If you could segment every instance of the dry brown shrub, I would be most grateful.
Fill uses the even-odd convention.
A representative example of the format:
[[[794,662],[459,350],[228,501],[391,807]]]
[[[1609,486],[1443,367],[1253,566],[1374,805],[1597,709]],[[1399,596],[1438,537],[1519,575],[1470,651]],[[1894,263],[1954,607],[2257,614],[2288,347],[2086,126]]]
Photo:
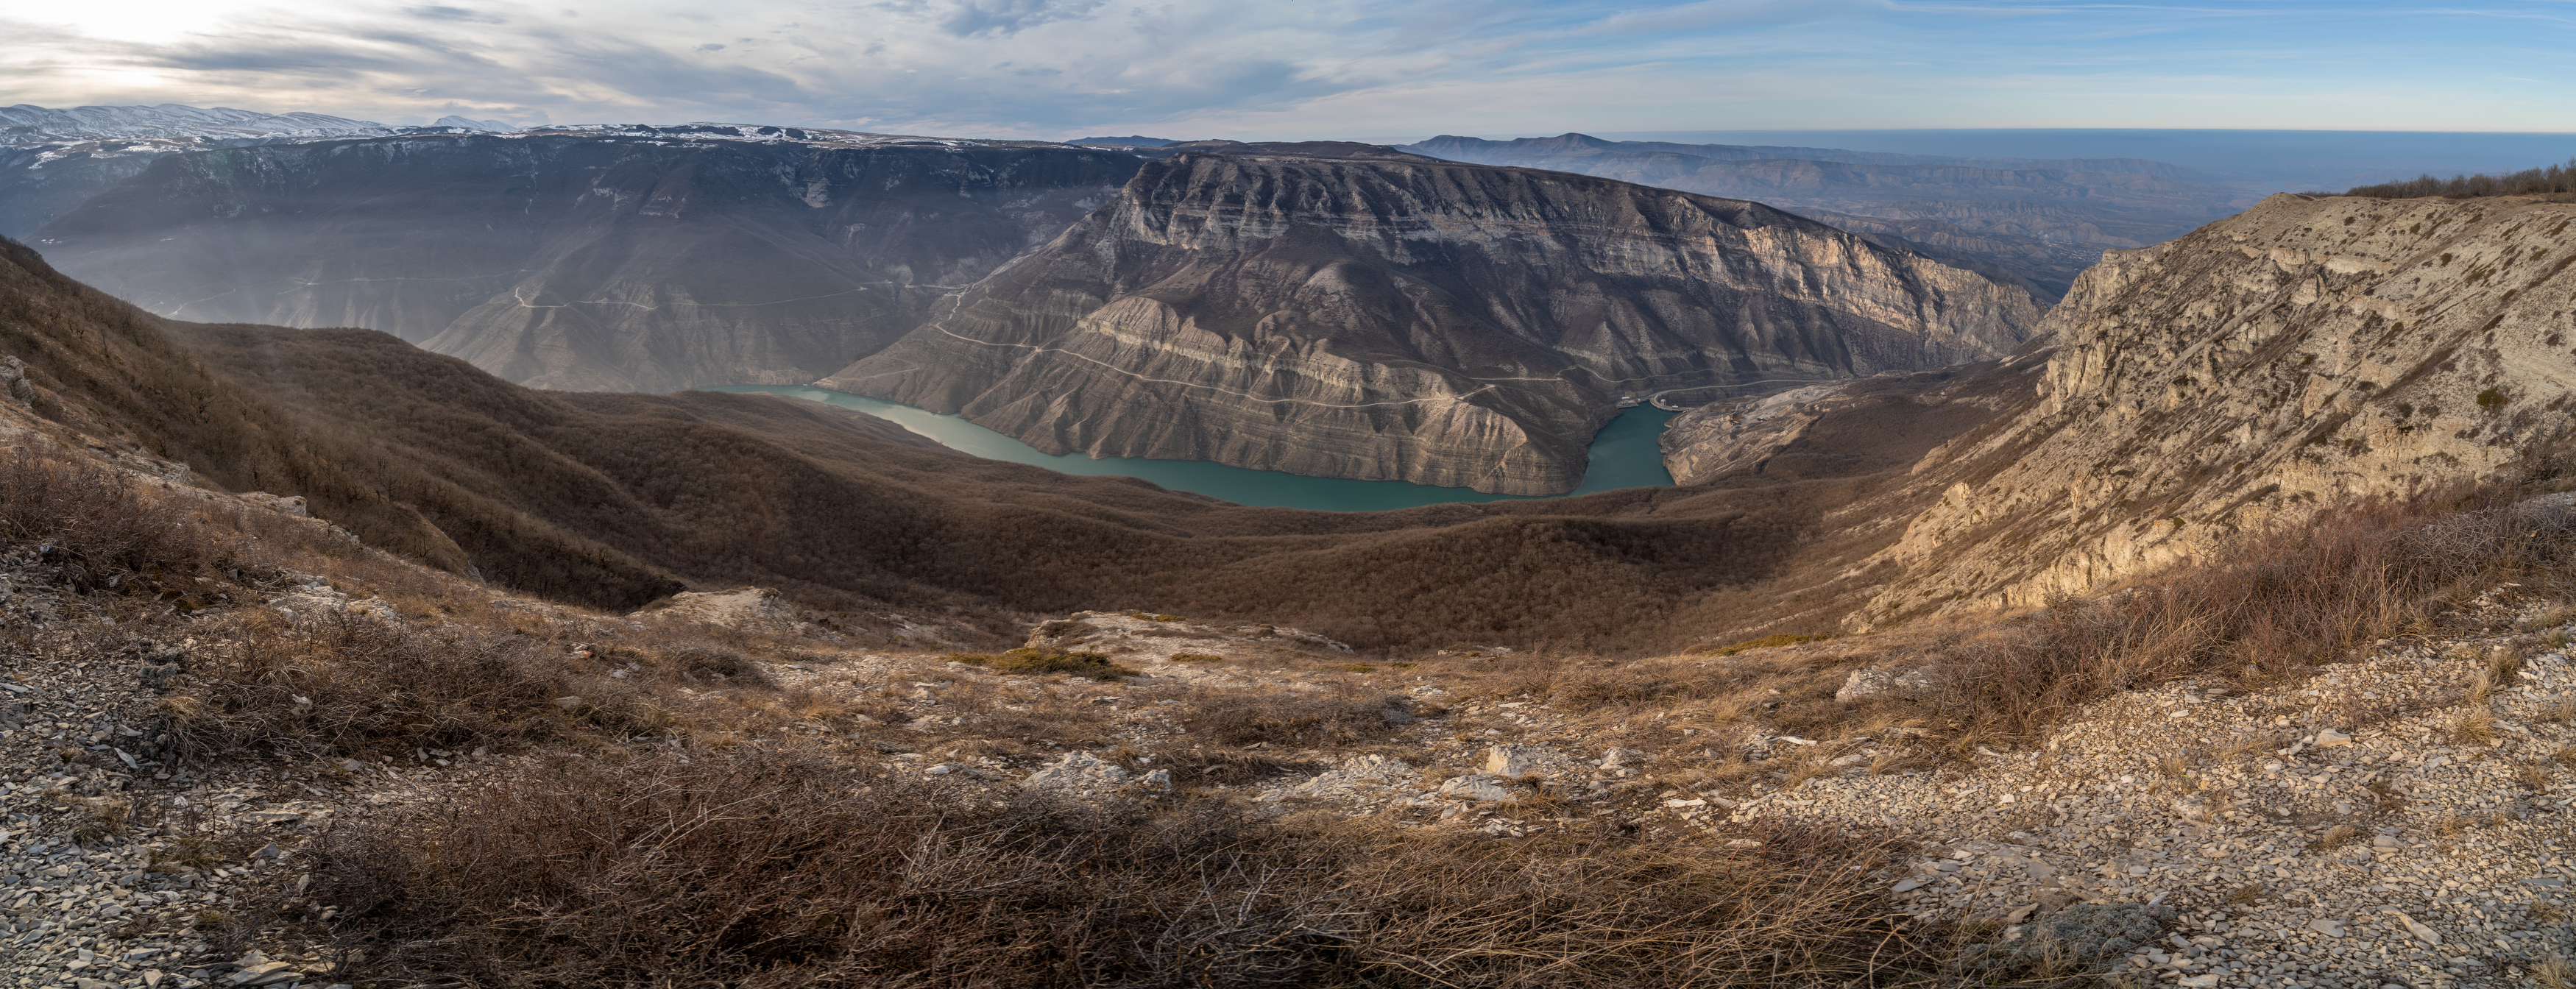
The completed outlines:
[[[661,654],[668,669],[692,680],[707,679],[720,681],[729,686],[772,688],[776,685],[761,666],[739,651],[725,646],[706,644],[691,644],[663,650]]]
[[[1039,674],[1059,673],[1097,679],[1118,679],[1141,676],[1137,671],[1114,664],[1104,653],[1047,648],[1021,647],[998,654],[954,653],[947,654],[947,661],[985,667],[1006,673]]]
[[[2521,786],[2534,792],[2546,792],[2550,787],[2552,780],[2549,764],[2545,760],[2522,764],[2515,769],[2513,777]]]
[[[1002,801],[787,753],[743,751],[649,755],[621,765],[563,758],[438,806],[418,806],[342,824],[318,844],[312,897],[341,908],[327,936],[365,960],[335,977],[525,985],[988,986],[1708,986],[1889,984],[1928,967],[1927,954],[1894,936],[1874,874],[1906,851],[1884,837],[1809,825],[1757,834],[1759,850],[1717,850],[1695,841],[1642,841],[1615,833],[1510,841],[1423,831],[1386,833],[1329,821],[1254,821],[1220,805],[1084,807],[1019,794]]]
[[[2032,615],[1962,631],[1919,650],[1939,685],[1929,700],[1957,731],[2023,740],[2091,699],[2188,675],[2216,673],[2247,679],[2284,679],[2417,623],[2454,596],[2576,557],[2576,516],[2531,517],[2504,507],[2446,513],[2431,505],[2375,502],[2321,515],[2310,524],[2247,538],[2227,553],[2128,590],[2092,599],[2061,598]]]
[[[1353,744],[1385,737],[1415,719],[1403,700],[1395,697],[1368,699],[1346,697],[1214,695],[1192,703],[1183,723],[1187,730],[1232,747],[1266,742],[1275,745],[1309,747]]]
[[[183,661],[190,680],[179,701],[167,706],[182,751],[194,756],[215,756],[272,750],[309,756],[412,753],[417,748],[469,749],[489,745],[512,746],[601,731],[618,734],[651,732],[662,725],[660,713],[635,684],[605,676],[571,674],[551,643],[464,625],[421,631],[339,614],[296,624],[265,610],[246,610],[202,620],[193,633],[223,643],[198,650]]]
[[[1827,640],[1834,637],[1828,634],[1776,634],[1721,646],[1707,646],[1691,649],[1690,653],[1724,657],[1752,650],[1773,648]]]

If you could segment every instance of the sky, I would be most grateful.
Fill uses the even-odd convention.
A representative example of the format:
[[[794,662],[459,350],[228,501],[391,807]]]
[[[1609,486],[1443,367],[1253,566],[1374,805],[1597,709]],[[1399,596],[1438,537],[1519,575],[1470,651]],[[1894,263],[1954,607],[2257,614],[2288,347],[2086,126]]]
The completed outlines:
[[[1922,128],[2172,128],[2576,132],[2576,0],[2451,4],[2370,0],[2168,3],[1916,2],[1912,0],[1702,0],[1670,3],[1483,0],[968,0],[641,2],[270,3],[205,0],[38,4],[0,3],[0,102],[58,106],[168,102],[419,124],[449,114],[519,123],[739,121],[919,134],[1064,139],[1088,135],[1409,141],[1445,132],[1495,137],[1560,133]]]

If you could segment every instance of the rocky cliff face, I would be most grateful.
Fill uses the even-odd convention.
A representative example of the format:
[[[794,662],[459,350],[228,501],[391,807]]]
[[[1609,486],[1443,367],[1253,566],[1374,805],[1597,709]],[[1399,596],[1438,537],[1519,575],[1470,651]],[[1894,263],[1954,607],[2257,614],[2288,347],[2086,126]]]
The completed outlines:
[[[1765,207],[1571,175],[1446,163],[1367,147],[1234,145],[1147,164],[1120,197],[1047,245],[964,293],[943,315],[890,348],[819,383],[969,417],[1053,452],[1206,460],[1313,475],[1398,480],[1529,495],[1569,491],[1584,473],[1584,447],[1623,395],[1704,384],[1752,389],[1976,360],[2010,350],[2036,321],[2026,292]]]
[[[2007,359],[1910,374],[1890,374],[1810,386],[1751,399],[1715,402],[1674,417],[1659,438],[1667,469],[1681,486],[1752,476],[1775,481],[1865,474],[1908,467],[1938,445],[2025,403],[2045,363],[2046,351],[2027,348]]]
[[[872,352],[918,324],[934,301],[1056,233],[1111,196],[1140,163],[1130,154],[1046,145],[1011,146],[727,126],[492,135],[424,135],[206,151],[169,157],[38,230],[36,241],[61,269],[161,314],[196,320],[378,328],[524,384],[558,389],[659,391],[721,383],[804,383]]]
[[[1875,621],[1942,606],[2033,603],[2056,591],[2082,592],[2219,547],[2231,536],[2369,496],[2399,496],[2512,471],[2528,456],[2556,449],[2576,431],[2576,277],[2569,276],[2576,205],[2518,198],[2391,200],[2280,195],[2171,244],[2106,254],[2047,319],[2057,344],[2030,405],[2000,427],[1960,437],[1914,467],[1915,478],[1941,493],[1883,556],[1912,573],[1875,599],[1863,619]]]

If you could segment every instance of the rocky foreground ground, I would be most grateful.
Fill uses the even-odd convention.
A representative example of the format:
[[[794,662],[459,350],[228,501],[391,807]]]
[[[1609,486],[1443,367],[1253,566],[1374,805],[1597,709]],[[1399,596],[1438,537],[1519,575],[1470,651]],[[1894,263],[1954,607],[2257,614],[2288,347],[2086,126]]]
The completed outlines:
[[[1830,641],[1682,661],[1747,670],[1745,696],[1720,703],[1605,703],[1621,680],[1585,679],[1585,664],[1468,645],[1407,661],[1357,658],[1337,642],[1287,628],[1196,623],[1182,616],[1089,611],[1039,625],[1018,654],[855,650],[758,590],[694,596],[651,613],[610,618],[502,598],[493,607],[567,635],[567,661],[592,662],[674,627],[756,627],[775,648],[732,681],[767,680],[755,691],[711,680],[681,692],[817,713],[798,723],[810,737],[858,726],[837,752],[948,787],[1043,790],[1085,801],[1231,800],[1274,813],[1376,818],[1391,827],[1471,829],[1503,839],[1580,829],[1692,835],[1739,845],[1784,819],[1888,827],[1921,847],[1911,866],[1880,875],[1901,909],[1964,931],[1970,960],[2051,951],[2116,982],[2189,986],[2564,986],[2570,980],[2576,691],[2569,611],[2501,589],[2455,614],[2451,630],[2377,643],[2309,678],[2251,689],[2214,681],[2177,681],[2091,705],[2027,748],[1935,750],[1925,730],[1885,713],[1922,679],[1901,668],[1851,668]],[[172,755],[191,658],[226,646],[188,638],[103,652],[44,647],[69,623],[101,621],[51,583],[41,556],[10,557],[0,604],[25,645],[0,690],[0,987],[331,986],[336,959],[288,935],[326,909],[301,901],[307,846],[339,819],[434,800],[511,769],[523,753],[418,748],[407,759],[279,759],[184,765]],[[298,622],[424,622],[313,576],[283,575],[253,601],[218,603]],[[1876,713],[1804,737],[1765,726],[1803,688]],[[1090,675],[1011,669],[1030,656],[1106,658]]]

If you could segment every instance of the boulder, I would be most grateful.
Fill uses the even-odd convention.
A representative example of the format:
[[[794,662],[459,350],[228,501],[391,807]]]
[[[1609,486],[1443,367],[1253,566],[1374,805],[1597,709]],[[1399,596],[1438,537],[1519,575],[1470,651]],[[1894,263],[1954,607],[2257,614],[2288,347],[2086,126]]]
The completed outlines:
[[[1931,687],[1931,678],[1925,670],[1917,669],[1898,674],[1874,668],[1864,668],[1853,671],[1835,695],[1835,700],[1842,703],[1853,703],[1865,700],[1907,696],[1919,693]]]
[[[1526,747],[1513,745],[1497,745],[1489,748],[1485,765],[1485,774],[1507,780],[1517,780],[1543,775],[1543,771],[1534,758],[1535,752]]]
[[[1123,767],[1086,752],[1069,752],[1058,760],[1033,772],[1022,784],[1025,788],[1081,789],[1114,786],[1125,783],[1130,776]]]
[[[1438,791],[1439,796],[1445,799],[1485,802],[1500,801],[1508,798],[1509,793],[1500,783],[1491,777],[1479,775],[1471,775],[1452,778],[1441,785]]]

